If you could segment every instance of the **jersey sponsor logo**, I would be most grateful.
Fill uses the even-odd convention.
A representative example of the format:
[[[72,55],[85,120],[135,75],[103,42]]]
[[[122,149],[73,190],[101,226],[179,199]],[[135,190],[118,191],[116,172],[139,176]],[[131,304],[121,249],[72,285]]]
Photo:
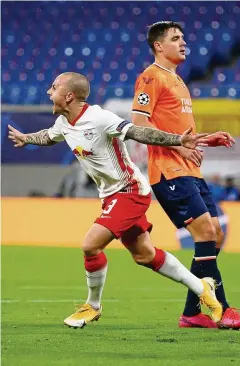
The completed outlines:
[[[192,108],[187,106],[184,107],[183,105],[181,112],[182,113],[187,113],[192,114]]]
[[[87,140],[91,140],[93,137],[93,132],[90,130],[85,130],[83,134],[84,136]]]
[[[143,92],[139,94],[138,99],[138,104],[143,105],[144,105],[144,106],[149,104],[150,100],[150,96],[146,93],[143,93]]]
[[[190,98],[181,98],[182,108],[181,113],[190,113],[191,115],[192,111],[192,102]]]
[[[121,122],[118,126],[116,130],[119,132],[121,132],[123,129],[127,124],[132,123],[126,120],[125,120]]]
[[[153,80],[153,78],[151,78],[143,77],[143,80],[145,84],[150,84]]]
[[[169,186],[170,190],[174,191],[175,189],[175,185],[171,185],[173,186]]]
[[[95,155],[94,154],[92,148],[91,151],[84,150],[82,147],[78,146],[73,150],[73,154],[74,152],[75,156],[79,157],[84,158],[91,156]]]

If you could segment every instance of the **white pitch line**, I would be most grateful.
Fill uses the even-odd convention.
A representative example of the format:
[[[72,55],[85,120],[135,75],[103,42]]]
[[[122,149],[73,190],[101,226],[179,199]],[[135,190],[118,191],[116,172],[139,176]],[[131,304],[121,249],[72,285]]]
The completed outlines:
[[[23,290],[73,290],[86,290],[88,286],[19,286],[18,289]],[[178,286],[175,288],[170,288],[158,286],[158,290],[162,292],[182,292],[187,289],[180,286]],[[125,293],[127,291],[146,291],[153,292],[153,288],[143,287],[144,288],[136,287],[125,287],[124,289]],[[229,294],[230,293],[240,293],[240,291],[236,289],[237,290],[227,290]],[[119,290],[123,289],[123,287],[115,287],[114,289],[118,291]]]
[[[68,290],[68,289],[72,290],[76,290],[80,289],[80,290],[84,289],[84,290],[88,287],[84,286],[20,286],[19,289],[26,290]]]
[[[15,299],[11,300],[5,299],[7,300],[3,299],[2,298],[1,303],[75,303],[84,302],[85,304],[86,299],[80,299],[74,300],[68,299],[41,299],[23,300],[19,300]],[[117,302],[120,300],[114,299],[106,299],[105,302]]]
[[[37,299],[27,300],[7,299],[3,299],[2,298],[1,303],[74,303],[85,302],[85,299],[69,300],[71,299]],[[161,302],[165,303],[172,302],[183,302],[186,300],[177,298],[178,299],[168,299],[164,298],[166,299],[143,299],[139,302]],[[108,299],[104,299],[103,302],[121,302],[128,301],[128,300]]]
[[[75,303],[84,302],[85,304],[86,299],[71,300],[65,299],[47,299],[43,300],[41,299],[37,299],[35,300],[26,300],[27,303],[45,303],[43,302],[52,303]],[[117,302],[120,300],[114,299],[106,299],[106,302]]]
[[[20,301],[18,300],[1,300],[1,303],[17,303]]]
[[[19,289],[24,290],[86,290],[87,288],[87,286],[20,286]],[[146,287],[140,288],[132,287],[128,287],[123,289],[125,290],[123,291],[153,291],[153,289],[151,288]],[[184,290],[180,287],[176,288],[177,289],[171,288],[163,288],[159,286],[159,290],[166,292],[181,292]],[[120,290],[123,288],[118,287],[115,287],[115,290]]]

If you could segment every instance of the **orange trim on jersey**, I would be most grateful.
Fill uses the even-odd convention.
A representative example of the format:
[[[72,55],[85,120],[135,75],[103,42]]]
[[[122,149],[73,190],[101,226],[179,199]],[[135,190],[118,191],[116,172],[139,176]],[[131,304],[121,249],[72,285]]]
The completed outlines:
[[[89,106],[89,104],[87,103],[85,103],[80,113],[75,118],[72,122],[69,122],[73,127],[81,116],[82,118],[82,116],[85,112]]]

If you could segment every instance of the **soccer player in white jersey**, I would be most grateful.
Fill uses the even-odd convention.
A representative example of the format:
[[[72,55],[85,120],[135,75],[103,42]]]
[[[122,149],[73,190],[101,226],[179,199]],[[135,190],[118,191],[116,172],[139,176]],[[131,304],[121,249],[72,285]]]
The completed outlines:
[[[51,128],[34,133],[24,134],[9,125],[9,137],[14,143],[14,147],[22,147],[29,144],[48,146],[65,140],[83,167],[96,183],[102,200],[102,212],[85,236],[82,245],[88,290],[88,297],[85,304],[80,307],[76,312],[65,319],[64,323],[70,327],[81,328],[88,323],[98,319],[102,313],[101,298],[107,272],[107,259],[103,251],[106,246],[115,238],[120,239],[124,245],[130,252],[135,262],[186,286],[199,296],[201,302],[210,307],[212,319],[217,322],[221,319],[222,307],[215,297],[214,280],[210,278],[200,279],[189,272],[172,254],[154,247],[150,238],[150,232],[153,226],[147,221],[146,213],[151,201],[150,186],[139,170],[130,159],[124,143],[124,139],[132,139],[141,143],[166,146],[173,145],[182,145],[188,148],[194,148],[198,145],[208,144],[206,134],[196,135],[192,134],[190,129],[182,135],[169,134],[157,129],[138,127],[97,105],[90,106],[86,102],[90,89],[88,80],[83,75],[69,72],[57,77],[48,91],[48,95],[53,102],[53,114],[60,114],[55,123]]]

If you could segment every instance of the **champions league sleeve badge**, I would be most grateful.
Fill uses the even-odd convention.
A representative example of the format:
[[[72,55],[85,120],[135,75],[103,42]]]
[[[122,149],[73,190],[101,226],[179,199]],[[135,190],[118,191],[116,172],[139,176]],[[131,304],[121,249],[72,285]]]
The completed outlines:
[[[149,96],[147,93],[140,93],[137,100],[138,102],[138,104],[143,105],[143,106],[148,105],[150,101],[150,97]]]

